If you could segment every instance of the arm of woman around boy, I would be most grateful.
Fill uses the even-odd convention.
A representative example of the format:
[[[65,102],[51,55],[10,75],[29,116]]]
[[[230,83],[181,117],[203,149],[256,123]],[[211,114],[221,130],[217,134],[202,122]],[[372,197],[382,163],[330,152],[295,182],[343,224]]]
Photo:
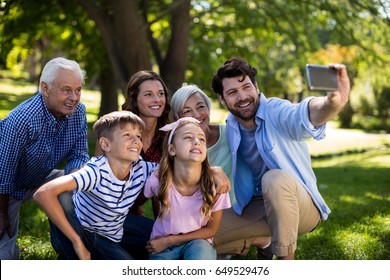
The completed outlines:
[[[66,175],[53,180],[45,184],[36,191],[33,198],[38,203],[42,210],[46,213],[48,217],[64,234],[72,243],[75,251],[79,258],[83,260],[90,259],[90,252],[87,250],[80,237],[76,232],[68,221],[60,204],[58,199],[58,195],[64,192],[70,191],[76,189],[76,182],[71,175]]]

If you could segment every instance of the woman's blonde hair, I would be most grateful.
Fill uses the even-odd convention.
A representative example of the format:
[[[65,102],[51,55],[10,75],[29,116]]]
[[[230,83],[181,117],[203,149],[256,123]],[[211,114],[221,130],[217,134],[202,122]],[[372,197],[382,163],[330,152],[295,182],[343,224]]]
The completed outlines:
[[[161,204],[161,207],[158,218],[162,218],[169,212],[170,208],[170,204],[168,200],[168,195],[169,189],[173,181],[174,169],[174,157],[169,154],[168,149],[168,140],[170,133],[167,133],[164,139],[163,146],[163,151],[162,156],[159,167],[158,176],[160,188],[157,197]],[[203,202],[200,212],[201,215],[207,217],[209,220],[211,217],[211,212],[214,201],[213,189],[214,183],[213,177],[207,157],[202,163],[202,168],[201,175],[199,183],[202,194]],[[173,133],[172,138],[172,144],[176,133],[178,129],[185,125],[189,123],[184,121],[177,127]]]

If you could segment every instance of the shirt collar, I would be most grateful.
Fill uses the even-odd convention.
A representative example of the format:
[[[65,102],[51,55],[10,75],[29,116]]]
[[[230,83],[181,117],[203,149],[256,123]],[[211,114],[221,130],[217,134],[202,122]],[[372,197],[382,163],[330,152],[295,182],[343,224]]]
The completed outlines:
[[[55,124],[62,122],[68,118],[67,114],[65,117],[64,117],[58,120],[53,116],[53,115],[48,109],[44,100],[43,94],[41,93],[39,93],[40,97],[39,95],[40,100],[42,103],[43,110],[45,118],[46,119],[48,123]]]
[[[267,99],[264,94],[260,92],[259,94],[260,96],[260,102],[255,118],[257,119],[255,120],[257,123],[258,119],[260,119],[265,120],[266,116],[267,108]]]

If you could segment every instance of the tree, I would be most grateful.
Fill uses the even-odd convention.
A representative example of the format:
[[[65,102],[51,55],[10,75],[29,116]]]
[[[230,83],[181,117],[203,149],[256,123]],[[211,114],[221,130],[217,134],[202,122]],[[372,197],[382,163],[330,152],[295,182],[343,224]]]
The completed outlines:
[[[15,31],[29,30],[23,34],[33,34],[32,38],[51,38],[53,34],[43,26],[49,22],[56,26],[52,33],[63,34],[60,26],[77,25],[77,30],[73,31],[67,30],[71,36],[71,43],[62,50],[69,53],[74,50],[87,52],[87,59],[78,59],[90,65],[88,68],[94,73],[99,73],[98,80],[102,90],[102,99],[101,114],[118,109],[117,98],[117,89],[124,89],[130,76],[141,69],[152,69],[153,61],[157,63],[161,75],[169,88],[174,90],[179,87],[184,79],[186,66],[189,35],[189,21],[190,0],[162,1],[152,1],[118,0],[114,1],[96,0],[81,0],[77,1],[52,1],[40,3],[39,7],[28,1],[5,1],[3,7],[3,14],[6,18],[4,35],[15,36]],[[170,28],[169,40],[165,40],[166,49],[162,49],[153,35],[152,25],[165,20]],[[78,1],[86,12],[86,14],[76,5]],[[94,24],[88,28],[82,28],[88,26],[92,19]],[[95,35],[90,33],[94,27]],[[33,42],[27,43],[32,48]],[[156,16],[155,11],[161,11]],[[72,40],[79,35],[78,40]],[[36,22],[37,18],[43,21]],[[96,38],[102,41],[97,43]],[[30,29],[26,28],[29,23]]]
[[[183,81],[197,84],[209,93],[211,77],[222,62],[232,56],[242,56],[259,69],[258,81],[261,89],[269,95],[278,95],[298,99],[307,93],[305,81],[305,65],[313,53],[325,48],[330,43],[359,49],[363,55],[358,58],[355,65],[364,60],[371,64],[388,64],[388,57],[382,54],[387,50],[376,46],[389,46],[389,20],[390,3],[380,0],[326,0],[322,1],[298,0],[285,1],[281,0],[206,0],[164,0],[160,1],[146,0],[80,0],[76,1],[54,0],[45,1],[35,5],[30,1],[13,0],[7,1],[2,2],[1,57],[9,54],[15,45],[15,38],[28,37],[28,43],[21,47],[33,49],[38,41],[46,42],[44,46],[53,51],[52,45],[78,59],[99,82],[102,93],[102,104],[101,113],[112,111],[117,105],[117,91],[124,88],[130,75],[141,69],[153,69],[161,74],[171,91],[175,91]]]

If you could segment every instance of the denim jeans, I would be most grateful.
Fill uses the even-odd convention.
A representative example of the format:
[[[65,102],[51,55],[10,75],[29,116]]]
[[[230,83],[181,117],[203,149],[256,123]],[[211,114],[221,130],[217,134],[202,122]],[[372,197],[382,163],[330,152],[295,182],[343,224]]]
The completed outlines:
[[[91,259],[96,260],[133,260],[134,258],[123,248],[121,243],[117,243],[110,240],[97,234],[93,233],[88,233],[93,239],[92,247],[90,250],[91,255]]]
[[[124,234],[122,238],[121,245],[124,248],[132,255],[134,259],[139,259],[143,260],[145,259],[149,259],[149,255],[146,249],[146,242],[150,240],[150,236],[153,228],[154,220],[145,217],[130,213],[129,212],[123,224],[124,230]]]
[[[58,259],[67,260],[74,260],[78,259],[78,257],[74,250],[71,241],[52,223],[49,219],[51,242],[54,249],[59,255]],[[59,194],[58,198],[66,217],[73,228],[78,234],[81,238],[84,244],[89,251],[91,248],[92,240],[90,240],[90,236],[86,234],[79,223],[74,210],[74,204],[73,206],[72,196],[70,192]]]
[[[93,259],[148,259],[148,253],[145,247],[150,235],[154,221],[145,217],[135,215],[129,213],[124,223],[124,235],[120,243],[113,242],[103,237],[83,229],[80,224],[76,216],[72,199],[71,193],[62,193],[58,198],[68,220],[76,232],[78,233],[87,249],[89,250]],[[50,230],[52,246],[59,255],[59,259],[69,260],[78,259],[71,242],[55,225],[50,222]]]
[[[177,246],[171,247],[158,254],[151,254],[150,257],[151,260],[216,260],[216,252],[212,245],[206,240],[202,239],[197,239],[188,242],[184,244]]]

